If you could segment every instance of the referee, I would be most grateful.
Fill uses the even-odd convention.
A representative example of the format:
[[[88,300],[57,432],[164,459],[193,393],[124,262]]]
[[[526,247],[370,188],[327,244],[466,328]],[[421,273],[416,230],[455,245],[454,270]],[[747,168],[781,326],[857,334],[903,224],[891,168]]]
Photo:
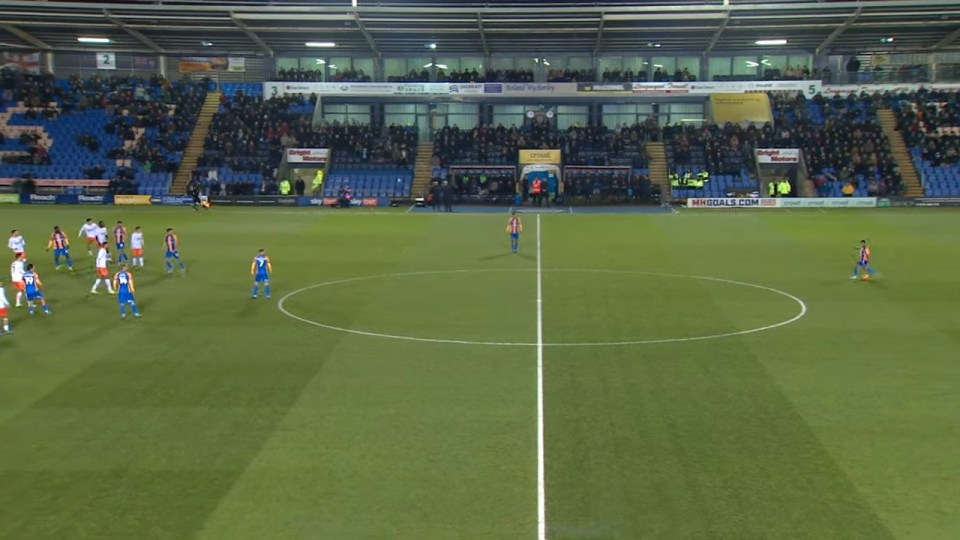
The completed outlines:
[[[193,201],[193,208],[196,212],[198,210],[198,206],[201,205],[200,190],[200,185],[196,180],[192,180],[187,188],[187,193],[192,197]]]

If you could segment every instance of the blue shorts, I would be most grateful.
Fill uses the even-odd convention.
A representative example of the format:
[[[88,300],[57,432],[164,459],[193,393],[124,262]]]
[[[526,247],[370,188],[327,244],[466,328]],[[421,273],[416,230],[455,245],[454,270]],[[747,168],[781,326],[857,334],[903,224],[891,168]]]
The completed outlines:
[[[69,257],[69,249],[64,248],[66,249],[55,249],[54,252],[55,257]]]
[[[869,266],[870,262],[869,261],[861,260],[858,264],[859,266],[864,267]]]
[[[511,233],[510,235],[511,239],[519,239],[519,233]]]
[[[117,297],[119,304],[130,304],[135,302],[133,294],[129,292],[118,292]]]
[[[256,274],[254,279],[256,283],[260,283],[269,281],[269,275],[267,274],[258,274],[260,273]]]
[[[178,251],[166,251],[166,253],[165,258],[170,259],[179,259],[179,255]]]
[[[39,299],[43,299],[43,295],[41,291],[37,290],[32,291],[28,290],[25,293],[27,301],[33,301]]]
[[[123,242],[119,242],[121,243],[116,243],[116,248],[117,250],[121,250],[125,249],[125,243]]]

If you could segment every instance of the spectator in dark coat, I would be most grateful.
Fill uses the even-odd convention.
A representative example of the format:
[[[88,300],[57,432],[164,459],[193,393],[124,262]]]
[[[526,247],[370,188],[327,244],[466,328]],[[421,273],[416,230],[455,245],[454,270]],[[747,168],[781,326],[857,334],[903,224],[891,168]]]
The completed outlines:
[[[448,181],[444,181],[441,190],[441,197],[445,212],[452,212],[453,193],[453,189]]]

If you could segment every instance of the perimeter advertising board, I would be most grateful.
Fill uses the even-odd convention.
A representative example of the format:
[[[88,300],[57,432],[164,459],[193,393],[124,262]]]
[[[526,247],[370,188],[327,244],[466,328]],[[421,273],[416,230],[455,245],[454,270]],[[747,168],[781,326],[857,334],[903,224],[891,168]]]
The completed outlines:
[[[686,207],[691,208],[832,208],[877,208],[877,197],[845,197],[843,198],[688,198]]]

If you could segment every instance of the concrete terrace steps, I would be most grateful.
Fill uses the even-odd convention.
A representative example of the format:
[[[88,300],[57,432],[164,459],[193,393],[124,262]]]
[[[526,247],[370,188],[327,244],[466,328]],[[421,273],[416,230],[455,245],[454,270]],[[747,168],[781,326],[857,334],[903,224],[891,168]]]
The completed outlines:
[[[209,132],[212,120],[219,107],[221,93],[217,91],[208,93],[199,114],[189,142],[185,150],[179,167],[169,191],[175,194],[184,194],[203,151],[205,141]]]
[[[668,168],[665,144],[661,142],[647,142],[646,147],[649,160],[649,175],[651,183],[660,187],[661,195],[663,201],[668,201],[672,199],[671,190],[668,178]]]
[[[901,175],[906,188],[904,195],[908,197],[922,197],[924,193],[921,180],[908,147],[902,135],[897,128],[897,124],[894,112],[890,109],[880,109],[878,113],[878,118],[883,131],[890,141],[891,153],[900,168]]]
[[[434,151],[434,143],[431,141],[425,141],[418,144],[414,170],[414,174],[411,192],[411,196],[416,197],[425,196],[429,188],[433,175],[433,168],[432,163]]]

